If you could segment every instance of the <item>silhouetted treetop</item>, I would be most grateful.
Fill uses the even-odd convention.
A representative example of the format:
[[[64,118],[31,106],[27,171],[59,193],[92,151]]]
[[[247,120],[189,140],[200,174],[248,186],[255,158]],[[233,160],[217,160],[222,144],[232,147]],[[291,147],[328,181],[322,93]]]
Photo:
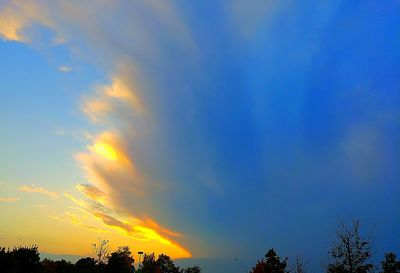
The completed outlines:
[[[277,254],[274,249],[270,249],[265,255],[265,258],[261,260],[257,261],[256,265],[252,269],[249,273],[262,273],[260,272],[267,273],[286,273],[287,259],[288,258],[286,258],[282,260],[281,259]]]
[[[108,273],[130,273],[135,271],[134,268],[134,260],[131,255],[131,252],[127,246],[123,246],[125,247],[119,247],[117,251],[113,252],[109,257],[107,265],[105,267],[105,272]]]
[[[393,253],[387,253],[385,254],[385,258],[381,263],[382,269],[382,273],[400,273],[400,261],[398,261],[395,254]]]
[[[353,220],[352,225],[346,225],[342,223],[336,232],[337,238],[337,242],[330,251],[331,261],[326,267],[327,273],[366,273],[371,272],[373,268],[373,264],[369,262],[372,255],[371,248],[370,238],[360,235],[360,224],[358,220]]]

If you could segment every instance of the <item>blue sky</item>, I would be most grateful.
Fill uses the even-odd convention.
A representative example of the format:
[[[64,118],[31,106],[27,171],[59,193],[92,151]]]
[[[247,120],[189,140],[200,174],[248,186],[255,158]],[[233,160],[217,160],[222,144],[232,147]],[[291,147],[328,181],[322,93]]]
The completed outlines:
[[[55,221],[80,239],[84,228],[94,231],[72,254],[84,255],[90,240],[100,236],[116,240],[115,244],[135,244],[149,251],[166,251],[175,258],[194,257],[257,259],[274,246],[282,256],[301,254],[312,259],[314,269],[325,259],[338,222],[359,218],[367,231],[372,229],[379,258],[385,250],[399,252],[400,207],[399,203],[400,127],[400,28],[399,1],[261,1],[149,2],[107,1],[73,3],[60,1],[1,1],[0,6],[0,102],[0,127],[3,134],[0,159],[0,216],[5,219],[13,209],[22,214],[32,205],[44,205],[32,214],[47,218],[48,227]],[[52,237],[41,238],[40,232],[11,232],[22,223],[22,216],[0,230],[1,244],[38,243],[45,251],[60,254],[64,250],[51,247]]]

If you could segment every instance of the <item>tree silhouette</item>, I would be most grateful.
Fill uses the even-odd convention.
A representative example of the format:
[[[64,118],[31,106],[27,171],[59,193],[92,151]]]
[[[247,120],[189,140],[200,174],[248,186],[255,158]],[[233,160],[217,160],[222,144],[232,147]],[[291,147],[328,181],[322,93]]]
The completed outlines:
[[[337,238],[338,241],[336,243],[329,253],[331,257],[331,262],[326,267],[327,273],[367,273],[372,271],[373,265],[369,261],[372,256],[370,238],[362,236],[360,233],[360,224],[358,220],[353,220],[352,224],[349,227],[342,223],[336,232]]]
[[[56,272],[59,273],[74,273],[74,265],[70,262],[63,259],[61,261],[57,261],[55,262],[56,266]]]
[[[393,253],[386,253],[385,256],[385,261],[384,259],[381,263],[382,269],[382,273],[400,273],[400,260],[399,262],[396,258],[396,255]]]
[[[146,254],[144,255],[140,270],[143,273],[152,273],[157,272],[158,266],[156,261],[155,260],[154,253],[152,254]]]
[[[7,250],[3,247],[4,248],[0,248],[0,272],[9,273],[9,272],[13,272],[14,268],[14,264],[11,253],[10,252],[8,248]]]
[[[173,261],[170,257],[164,254],[160,254],[156,262],[158,267],[162,273],[179,273],[180,271],[179,267],[176,266]]]
[[[286,257],[282,262],[281,260],[274,250],[275,249],[270,249],[265,256],[266,260],[265,261],[265,265],[264,272],[269,273],[286,273],[287,259]]]
[[[42,267],[43,273],[57,273],[57,266],[55,261],[45,258],[42,262]]]
[[[127,273],[134,272],[134,265],[133,267],[134,260],[131,255],[131,253],[129,249],[129,247],[125,246],[123,247],[119,247],[117,251],[113,252],[109,257],[107,265],[105,267],[105,272],[108,273]]]
[[[33,246],[25,247],[20,247],[14,248],[11,252],[11,256],[12,256],[14,271],[12,272],[19,273],[37,273],[41,272],[42,268],[42,264],[40,262],[40,255],[38,251],[38,247],[35,245],[31,245]]]
[[[283,260],[278,256],[274,250],[275,249],[270,249],[265,255],[265,259],[259,260],[249,273],[286,273],[287,259],[287,258],[283,259]]]
[[[258,260],[256,264],[252,269],[250,272],[251,273],[264,273],[265,267],[265,262],[262,258],[262,260]]]
[[[96,260],[92,259],[94,258],[87,257],[79,260],[75,263],[75,272],[78,273],[97,273],[98,271],[97,265],[96,264]]]

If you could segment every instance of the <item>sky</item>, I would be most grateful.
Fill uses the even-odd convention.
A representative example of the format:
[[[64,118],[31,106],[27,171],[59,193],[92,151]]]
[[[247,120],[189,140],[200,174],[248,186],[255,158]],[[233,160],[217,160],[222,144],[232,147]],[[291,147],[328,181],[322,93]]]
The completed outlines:
[[[0,246],[37,244],[42,252],[54,255],[90,255],[92,246],[99,238],[109,240],[112,248],[126,244],[134,251],[165,253],[174,258],[212,260],[212,264],[230,263],[235,256],[244,261],[243,272],[273,246],[282,257],[301,255],[310,259],[315,268],[325,261],[339,222],[359,218],[366,233],[372,232],[378,260],[389,250],[400,254],[400,78],[400,1],[333,1],[245,0],[219,1],[122,1],[0,0]]]

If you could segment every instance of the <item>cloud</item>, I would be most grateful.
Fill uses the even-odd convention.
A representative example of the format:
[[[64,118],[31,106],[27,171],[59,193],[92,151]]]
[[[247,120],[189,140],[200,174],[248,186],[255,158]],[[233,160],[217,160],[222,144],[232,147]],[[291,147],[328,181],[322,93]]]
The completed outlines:
[[[117,134],[111,132],[105,131],[92,139],[92,144],[87,146],[88,152],[84,153],[79,153],[76,157],[82,168],[85,171],[88,181],[93,184],[96,188],[105,193],[113,199],[115,196],[115,186],[124,191],[137,195],[143,194],[142,181],[140,175],[136,169],[135,165],[131,158],[125,152],[125,145]]]
[[[86,98],[81,108],[84,113],[94,122],[105,123],[109,117],[116,113],[117,109],[122,108],[130,113],[143,114],[145,110],[143,103],[140,99],[129,83],[128,76],[122,77],[124,76],[113,76],[110,84],[103,85],[97,87],[95,93],[90,98]]]
[[[66,193],[64,195],[78,206],[83,209],[85,213],[92,216],[106,226],[134,239],[147,242],[157,242],[173,248],[175,253],[180,257],[191,257],[191,253],[168,237],[179,237],[182,235],[161,227],[158,223],[150,219],[146,219],[142,220],[131,216],[123,216],[117,208],[108,207],[99,202],[98,203],[99,190],[92,186],[86,185],[84,186],[78,186],[78,189],[88,197],[88,200],[79,200],[70,194]],[[79,216],[67,212],[66,214],[73,224],[99,232],[108,232],[106,230],[85,224],[81,221]]]
[[[52,192],[45,189],[46,188],[30,186],[24,185],[25,186],[18,187],[18,190],[22,192],[33,193],[37,193],[53,198],[57,198],[59,197],[57,193],[56,192]]]
[[[20,200],[19,198],[12,198],[2,197],[4,198],[0,198],[0,202],[10,203],[12,202],[16,202]]]
[[[61,72],[68,73],[74,70],[70,67],[68,66],[59,66],[57,69]]]
[[[54,23],[49,17],[48,9],[46,7],[43,3],[32,1],[8,1],[8,3],[1,6],[0,4],[0,38],[11,41],[26,42],[30,42],[30,37],[25,31],[31,27],[35,24],[39,24],[49,28],[54,28]]]
[[[71,222],[73,224],[77,226],[82,227],[91,231],[97,232],[100,233],[109,233],[109,231],[104,229],[99,228],[91,225],[88,225],[84,223],[80,220],[79,216],[76,215],[68,212],[66,214]]]
[[[79,184],[75,187],[81,192],[88,198],[96,201],[100,201],[105,198],[105,194],[100,190],[94,186],[93,185],[85,184]]]

